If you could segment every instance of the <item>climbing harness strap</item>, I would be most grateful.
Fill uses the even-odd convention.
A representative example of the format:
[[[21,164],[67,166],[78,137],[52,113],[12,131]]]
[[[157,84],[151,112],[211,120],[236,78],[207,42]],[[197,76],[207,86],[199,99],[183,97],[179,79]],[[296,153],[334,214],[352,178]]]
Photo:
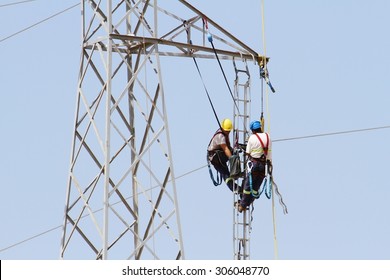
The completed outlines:
[[[266,158],[267,158],[268,152],[269,142],[269,138],[268,133],[264,133],[266,134],[267,142],[265,146],[260,136],[256,133],[255,134],[256,136],[260,142],[261,146],[262,146],[263,152]]]
[[[210,165],[211,161],[213,161],[215,157],[216,157],[216,161],[214,161],[221,165],[226,164],[226,163],[223,159],[224,163],[223,161],[222,163],[221,156],[218,154],[223,153],[224,156],[224,152],[222,150],[208,151],[207,149],[207,153],[206,158],[208,166],[210,177],[212,179],[214,186],[218,186],[222,183],[223,179],[222,178],[222,174],[216,170],[217,171],[216,180],[215,178]],[[229,148],[230,146],[230,140],[220,129],[215,132],[208,145],[208,148],[216,135],[221,134],[224,136],[226,144]],[[209,158],[212,157],[212,159]]]
[[[272,189],[272,180],[268,178],[269,174],[266,175],[263,180],[260,187],[259,191],[257,191],[253,189],[252,172],[253,164],[251,160],[250,159],[247,163],[248,180],[249,180],[250,191],[243,190],[245,194],[251,194],[255,199],[259,198],[264,191],[268,199],[272,198],[271,197]],[[268,152],[269,137],[267,133],[265,133],[266,135],[267,140],[266,144],[265,144],[257,133],[255,133],[256,136],[260,142],[260,143],[262,147],[265,158],[266,160]],[[265,167],[267,170],[267,164],[265,160],[266,165]]]
[[[216,180],[215,178],[210,165],[209,155],[208,151],[206,156],[207,158],[207,160],[208,168],[210,176],[211,179],[214,185],[214,186],[218,186],[221,185],[222,181],[222,176],[217,170],[216,176]]]
[[[251,195],[256,199],[260,197],[261,193],[253,189],[252,171],[253,165],[252,161],[248,161],[247,164],[247,169],[249,184],[250,190],[248,191],[244,189],[243,192],[244,194]]]
[[[211,139],[208,146],[210,146],[210,145],[212,141],[216,135],[221,134],[224,136],[226,144],[229,147],[231,147],[231,145],[229,137],[228,137],[222,132],[222,128],[218,130],[217,130]]]
[[[265,176],[258,191],[254,190],[253,188],[252,173],[253,163],[250,161],[248,161],[247,164],[248,177],[250,189],[249,191],[245,190],[244,189],[244,194],[252,195],[255,199],[258,199],[261,195],[264,192],[267,198],[269,199],[271,198],[272,188],[272,182],[271,178],[267,178],[270,176],[269,175]]]
[[[268,174],[263,180],[261,190],[261,194],[264,191],[265,194],[268,199],[270,199],[272,195],[272,179],[271,181]]]
[[[266,175],[263,180],[261,190],[262,193],[264,191],[267,198],[269,199],[271,198],[272,190],[272,180],[268,177],[270,177],[270,174],[267,161],[266,162],[266,167],[265,165],[266,171]],[[268,133],[265,133],[267,141],[265,145],[261,138],[257,133],[255,134],[259,141],[262,147],[265,158],[266,159],[267,159],[269,144],[269,137]]]

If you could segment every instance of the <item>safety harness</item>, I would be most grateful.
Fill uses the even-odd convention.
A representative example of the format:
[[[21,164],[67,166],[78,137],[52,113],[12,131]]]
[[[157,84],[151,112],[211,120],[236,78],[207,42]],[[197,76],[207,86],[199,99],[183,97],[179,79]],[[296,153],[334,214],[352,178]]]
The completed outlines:
[[[262,140],[258,134],[256,132],[255,135],[258,139],[262,147],[264,156],[266,157],[264,158],[267,158],[268,152],[269,141],[269,137],[268,133],[265,133],[267,141],[266,145],[265,146]]]
[[[269,143],[269,134],[265,133],[267,140],[266,144],[265,144],[257,133],[253,134],[257,137],[261,145],[263,150],[263,155],[257,160],[262,161],[264,161],[265,165],[266,172],[266,176],[264,178],[260,188],[260,192],[253,189],[252,176],[253,161],[252,163],[253,158],[247,162],[247,168],[250,191],[248,191],[244,190],[244,193],[252,195],[254,198],[258,199],[264,191],[265,190],[266,197],[270,199],[271,197],[272,184],[271,179],[268,185],[267,182],[267,172],[268,166],[267,159]]]
[[[217,161],[214,161],[216,163],[221,165],[222,166],[224,165],[226,161],[221,160],[221,156],[220,155],[225,152],[220,149],[210,151],[209,152],[207,148],[207,156],[206,154],[207,161],[210,177],[212,179],[214,186],[219,186],[222,182],[222,176],[217,170],[217,174],[215,178],[210,165],[211,161],[215,158],[213,157],[217,157]],[[221,134],[224,136],[225,140],[227,146],[230,147],[230,141],[228,137],[219,129],[213,136],[210,141],[208,145],[208,148],[216,135]]]
[[[250,191],[244,191],[245,194],[250,194],[256,199],[260,197],[263,192],[265,192],[266,197],[271,200],[272,191],[273,186],[276,194],[279,198],[279,202],[283,209],[284,214],[288,213],[287,207],[283,200],[281,193],[279,191],[278,187],[273,178],[273,167],[267,159],[268,150],[269,146],[269,137],[266,132],[267,139],[267,143],[265,146],[259,135],[255,134],[259,140],[264,152],[264,156],[263,160],[265,161],[265,167],[266,173],[260,188],[260,192],[253,190],[252,183],[252,172],[251,172],[253,165],[252,161],[249,160],[247,163],[247,169],[250,187]]]

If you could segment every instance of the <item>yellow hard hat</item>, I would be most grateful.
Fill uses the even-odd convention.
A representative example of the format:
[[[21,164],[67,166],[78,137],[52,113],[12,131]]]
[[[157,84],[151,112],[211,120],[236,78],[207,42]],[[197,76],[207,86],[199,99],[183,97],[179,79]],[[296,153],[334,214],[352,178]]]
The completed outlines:
[[[221,124],[221,128],[225,131],[231,131],[233,129],[233,125],[231,120],[229,119],[226,119],[222,120]]]

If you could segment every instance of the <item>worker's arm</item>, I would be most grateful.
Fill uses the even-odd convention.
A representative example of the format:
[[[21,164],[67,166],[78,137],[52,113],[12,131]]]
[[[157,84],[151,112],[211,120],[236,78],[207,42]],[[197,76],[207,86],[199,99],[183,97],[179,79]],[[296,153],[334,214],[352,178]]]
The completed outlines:
[[[226,144],[222,144],[220,145],[226,156],[229,158],[233,155],[232,154],[229,148]]]

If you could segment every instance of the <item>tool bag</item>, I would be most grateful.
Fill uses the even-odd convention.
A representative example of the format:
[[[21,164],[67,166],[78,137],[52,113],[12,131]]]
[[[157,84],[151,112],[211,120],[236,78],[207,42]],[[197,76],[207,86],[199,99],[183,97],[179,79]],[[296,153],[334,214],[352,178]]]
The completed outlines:
[[[241,163],[240,158],[237,152],[236,152],[229,158],[230,176],[232,178],[238,178],[241,174]]]

